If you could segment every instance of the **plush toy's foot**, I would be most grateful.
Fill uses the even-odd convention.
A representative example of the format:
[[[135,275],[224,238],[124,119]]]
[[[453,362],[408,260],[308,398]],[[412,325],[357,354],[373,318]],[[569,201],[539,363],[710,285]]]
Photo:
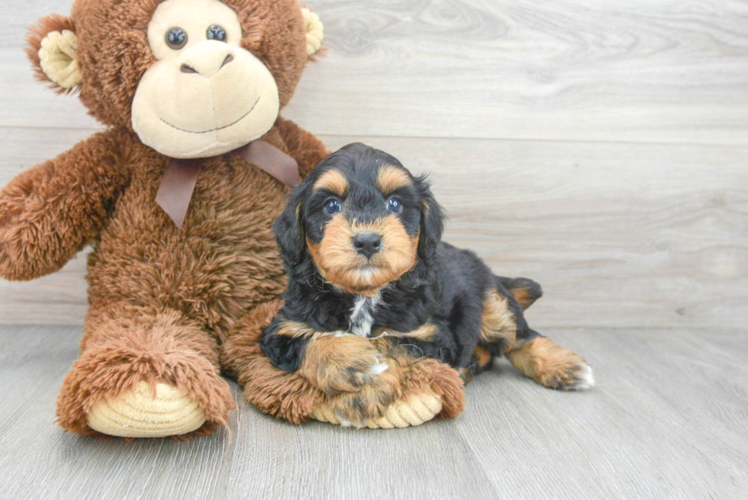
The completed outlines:
[[[132,438],[179,436],[191,433],[205,434],[228,422],[228,414],[235,406],[228,384],[219,376],[217,343],[208,333],[177,311],[141,309],[135,310],[129,305],[114,305],[105,310],[89,312],[81,356],[66,377],[57,402],[58,423],[66,430],[80,434],[96,436],[101,434]]]
[[[341,418],[335,411],[327,405],[322,405],[313,409],[310,416],[312,419],[333,424],[358,428],[383,429],[402,428],[420,425],[436,417],[443,410],[442,397],[429,389],[427,392],[419,395],[414,394],[409,397],[399,400],[389,406],[382,417],[364,420],[358,424]]]
[[[206,419],[204,412],[198,403],[175,387],[167,384],[157,383],[153,392],[146,381],[141,381],[117,399],[106,397],[91,407],[87,414],[87,423],[90,428],[103,434],[114,436],[132,438],[155,438],[186,434],[201,428]]]

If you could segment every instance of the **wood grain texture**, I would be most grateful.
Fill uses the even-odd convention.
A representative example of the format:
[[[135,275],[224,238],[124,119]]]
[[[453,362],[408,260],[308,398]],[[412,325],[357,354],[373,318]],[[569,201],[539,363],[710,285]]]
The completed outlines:
[[[295,99],[290,108],[289,117],[300,120],[319,133],[432,137],[490,138],[739,144],[745,146],[748,136],[748,9],[743,1],[663,1],[634,0],[606,2],[587,0],[540,2],[529,0],[407,0],[388,2],[354,2],[343,0],[322,0],[314,5],[328,28],[329,57],[310,69],[300,88],[306,99]]]
[[[171,440],[98,440],[65,434],[53,424],[55,397],[64,375],[76,357],[80,327],[0,327],[0,471],[0,497],[32,499],[66,498],[165,498],[238,499],[271,498],[547,498],[588,499],[611,498],[742,498],[748,489],[748,434],[748,409],[745,330],[714,331],[707,337],[684,330],[555,330],[549,333],[558,343],[580,351],[595,368],[598,387],[586,393],[560,393],[537,386],[505,362],[468,385],[466,412],[455,421],[435,421],[411,430],[359,431],[318,423],[296,427],[264,415],[242,403],[230,419],[231,443],[227,430],[186,442]],[[235,398],[241,398],[237,385],[232,383]]]
[[[427,137],[493,138],[695,143],[745,145],[748,137],[748,9],[741,0],[680,0],[670,1],[630,0],[604,3],[590,0],[539,2],[532,0],[404,0],[388,1],[316,0],[310,3],[325,24],[328,56],[310,67],[287,114],[317,133]],[[33,2],[3,2],[0,15],[12,22],[0,38],[0,125],[77,128],[94,124],[72,97],[60,98],[31,83],[31,72],[22,52],[24,27],[48,12],[68,13],[70,0],[45,0]]]
[[[748,85],[748,9],[741,1],[707,2],[625,0],[608,6],[582,0],[547,3],[496,0],[398,1],[315,0],[311,5],[325,20],[329,55],[309,67],[296,97],[286,113],[336,148],[354,140],[365,141],[397,155],[416,172],[432,171],[436,195],[451,215],[446,239],[477,251],[500,274],[529,276],[543,283],[547,295],[529,313],[535,326],[676,327],[698,328],[741,327],[748,318],[748,163]],[[22,51],[25,27],[49,12],[69,13],[70,0],[0,4],[0,13],[9,20],[0,42],[0,186],[31,165],[55,156],[98,129],[74,96],[57,96],[34,82]],[[0,283],[0,323],[81,324],[85,311],[85,255],[81,255],[58,273],[30,283]]]
[[[748,318],[748,156],[748,148],[641,144],[474,140],[454,140],[372,137],[322,136],[333,149],[358,139],[390,152],[416,173],[430,172],[435,194],[450,214],[445,240],[476,251],[499,275],[531,277],[543,284],[546,294],[528,313],[534,327],[542,328],[565,326],[726,328],[743,326]],[[30,283],[0,283],[0,315],[6,323],[81,323],[85,312],[85,258],[82,254],[61,272]],[[41,130],[48,142],[30,149],[26,130],[10,129],[0,139],[0,151],[5,151],[7,160],[0,158],[0,184],[27,165],[48,158],[90,133],[84,130]]]

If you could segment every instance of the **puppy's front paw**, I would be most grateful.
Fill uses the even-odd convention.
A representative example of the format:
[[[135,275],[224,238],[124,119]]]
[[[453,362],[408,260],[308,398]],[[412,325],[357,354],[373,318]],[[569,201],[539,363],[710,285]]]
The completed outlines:
[[[372,382],[389,368],[384,361],[380,353],[368,339],[352,335],[345,336],[329,336],[319,337],[310,341],[306,348],[305,356],[300,368],[301,374],[322,391],[330,395],[337,395],[342,393],[359,391],[363,386]]]

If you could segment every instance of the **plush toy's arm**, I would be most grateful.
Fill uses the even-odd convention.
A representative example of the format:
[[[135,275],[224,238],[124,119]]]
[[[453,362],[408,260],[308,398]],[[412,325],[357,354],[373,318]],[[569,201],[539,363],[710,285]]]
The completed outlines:
[[[18,175],[0,193],[0,276],[10,280],[29,280],[58,270],[97,235],[107,218],[116,198],[129,181],[129,169],[123,160],[123,152],[129,142],[129,135],[113,131],[106,131],[95,135],[55,158],[38,165]]]
[[[286,145],[289,150],[289,154],[296,159],[299,164],[299,168],[302,179],[321,161],[331,153],[319,139],[309,132],[301,128],[295,122],[278,117],[276,125]]]

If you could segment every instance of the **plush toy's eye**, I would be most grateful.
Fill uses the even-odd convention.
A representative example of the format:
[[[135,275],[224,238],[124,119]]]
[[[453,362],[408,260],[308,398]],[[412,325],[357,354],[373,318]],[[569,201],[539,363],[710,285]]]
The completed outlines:
[[[227,37],[226,32],[224,28],[218,25],[211,25],[207,30],[206,36],[208,40],[215,40],[225,42]]]
[[[390,198],[387,202],[387,210],[388,210],[395,213],[400,213],[402,210],[402,203],[396,198]]]
[[[332,199],[327,201],[324,207],[325,212],[331,215],[339,212],[342,210],[342,206],[340,202],[336,199]]]
[[[166,32],[165,39],[167,45],[171,48],[175,50],[179,50],[185,46],[187,42],[188,38],[187,33],[181,28],[177,27],[173,27]]]

